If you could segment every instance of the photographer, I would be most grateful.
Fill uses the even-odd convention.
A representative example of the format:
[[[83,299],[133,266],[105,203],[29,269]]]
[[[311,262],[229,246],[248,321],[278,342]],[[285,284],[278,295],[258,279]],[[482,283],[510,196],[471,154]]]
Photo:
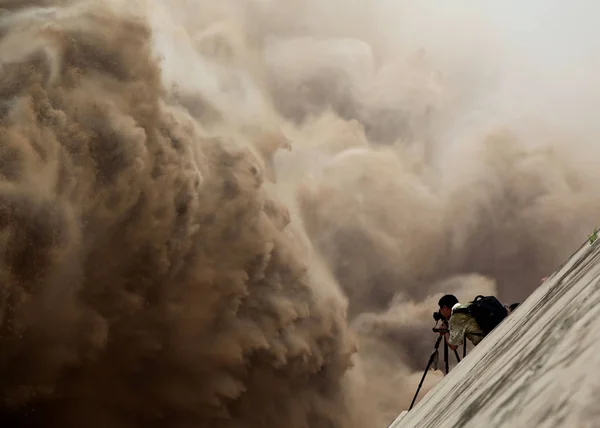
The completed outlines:
[[[460,305],[458,299],[453,295],[445,295],[438,301],[439,309],[439,315],[433,317],[437,320],[441,318],[448,329],[439,331],[440,335],[444,335],[450,349],[455,350],[464,343],[464,338],[469,339],[475,347],[482,339],[485,335],[483,331],[473,316],[466,311],[460,311],[468,308],[469,305]]]

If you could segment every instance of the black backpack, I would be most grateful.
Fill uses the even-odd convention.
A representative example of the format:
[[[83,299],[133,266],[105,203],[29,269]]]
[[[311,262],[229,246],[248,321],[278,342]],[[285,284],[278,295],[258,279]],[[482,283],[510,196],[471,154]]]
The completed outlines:
[[[493,296],[485,296],[479,295],[465,308],[457,308],[453,313],[467,313],[473,316],[479,326],[482,330],[485,336],[491,332],[508,314],[507,309]]]

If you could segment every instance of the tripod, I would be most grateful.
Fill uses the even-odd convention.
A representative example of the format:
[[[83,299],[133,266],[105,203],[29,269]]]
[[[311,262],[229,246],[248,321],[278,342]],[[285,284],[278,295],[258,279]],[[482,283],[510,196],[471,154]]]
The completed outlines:
[[[443,336],[441,334],[436,341],[434,346],[434,350],[430,357],[414,397],[410,406],[409,412],[413,407],[426,376],[428,371],[438,356],[438,350]],[[449,371],[448,354],[448,345],[444,336],[444,355],[445,371],[447,375]],[[458,363],[460,360],[457,350],[453,350]]]

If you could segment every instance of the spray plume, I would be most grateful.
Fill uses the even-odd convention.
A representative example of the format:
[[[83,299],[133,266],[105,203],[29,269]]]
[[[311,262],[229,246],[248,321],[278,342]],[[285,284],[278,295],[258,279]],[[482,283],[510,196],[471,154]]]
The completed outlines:
[[[529,49],[544,40],[518,44],[492,30],[508,26],[500,11],[462,4],[450,9],[430,3],[346,1],[170,1],[169,6],[153,1],[39,2],[1,1],[0,32],[0,358],[1,422],[3,426],[70,427],[344,427],[382,426],[408,405],[433,341],[430,318],[440,295],[451,291],[463,300],[480,293],[497,295],[507,303],[525,298],[546,274],[566,257],[599,215],[596,131],[591,96],[600,88],[590,76],[548,92],[558,80],[572,82],[576,67],[563,67],[536,78]],[[562,99],[582,105],[580,116],[560,103]],[[428,378],[423,393],[439,379],[439,374]],[[548,67],[556,56],[539,54]],[[572,60],[581,65],[585,54]]]

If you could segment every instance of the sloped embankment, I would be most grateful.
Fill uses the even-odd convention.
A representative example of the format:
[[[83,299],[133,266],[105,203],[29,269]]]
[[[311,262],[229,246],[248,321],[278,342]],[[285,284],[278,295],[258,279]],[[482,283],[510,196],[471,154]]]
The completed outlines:
[[[597,404],[600,397],[600,375],[597,370],[600,365],[600,240],[591,244],[587,242],[556,272],[550,277],[510,316],[478,346],[409,412],[401,415],[389,428],[457,428],[506,427],[515,428],[600,427],[600,408]]]

